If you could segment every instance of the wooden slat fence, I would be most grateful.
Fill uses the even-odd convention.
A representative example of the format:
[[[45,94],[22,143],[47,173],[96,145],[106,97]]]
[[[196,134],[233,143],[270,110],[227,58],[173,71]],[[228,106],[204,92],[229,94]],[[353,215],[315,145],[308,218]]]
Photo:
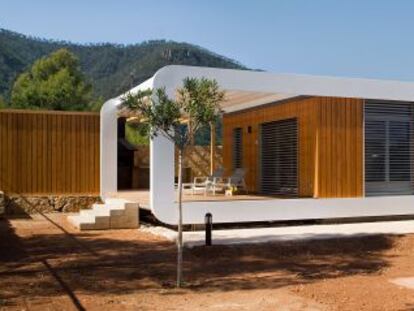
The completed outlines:
[[[39,111],[15,110],[0,110],[0,190],[13,193],[30,194],[99,194],[99,138],[100,122],[98,113]]]

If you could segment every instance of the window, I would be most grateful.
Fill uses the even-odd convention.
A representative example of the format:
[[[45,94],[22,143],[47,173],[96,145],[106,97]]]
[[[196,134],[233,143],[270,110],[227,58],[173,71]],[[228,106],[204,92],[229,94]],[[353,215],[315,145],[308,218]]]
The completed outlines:
[[[365,124],[365,174],[366,182],[384,182],[386,179],[386,131],[386,121],[371,121],[367,120]]]
[[[298,192],[298,130],[297,119],[286,119],[262,124],[261,129],[261,192],[266,194],[297,196]]]
[[[243,133],[242,128],[236,128],[234,129],[233,130],[233,169],[242,168],[243,166],[243,152],[242,154]]]
[[[367,195],[406,194],[414,194],[413,179],[413,168],[414,156],[413,149],[414,143],[413,120],[414,105],[401,103],[369,103],[365,103],[365,182]]]

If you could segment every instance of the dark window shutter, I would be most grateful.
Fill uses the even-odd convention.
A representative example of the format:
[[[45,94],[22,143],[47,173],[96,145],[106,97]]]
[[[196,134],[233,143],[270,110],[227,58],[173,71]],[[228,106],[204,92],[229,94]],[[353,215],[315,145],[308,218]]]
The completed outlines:
[[[414,104],[410,103],[367,101],[364,106],[365,118],[365,191],[367,196],[384,195],[414,194]]]
[[[237,128],[233,129],[233,169],[242,168],[243,166],[243,145],[242,147],[243,141],[243,133],[242,128]]]
[[[297,118],[265,123],[261,125],[261,191],[265,194],[298,196],[298,129]]]

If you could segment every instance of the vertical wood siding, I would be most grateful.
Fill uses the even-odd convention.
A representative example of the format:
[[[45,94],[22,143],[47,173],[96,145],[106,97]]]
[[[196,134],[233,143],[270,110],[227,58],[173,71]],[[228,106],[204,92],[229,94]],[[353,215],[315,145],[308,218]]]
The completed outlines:
[[[267,122],[293,118],[297,118],[298,122],[299,142],[298,166],[299,170],[299,195],[303,197],[309,197],[313,196],[313,185],[315,165],[316,124],[318,111],[317,106],[318,100],[315,98],[302,99],[292,100],[277,104],[265,106],[243,112],[225,115],[223,119],[223,162],[227,174],[231,174],[232,160],[231,156],[232,136],[232,129],[236,127],[243,127],[243,160],[244,168],[247,169],[246,177],[246,181],[249,191],[259,191],[260,167],[259,159],[260,155],[260,124]],[[247,133],[247,126],[253,127],[251,133]]]
[[[243,127],[243,160],[244,166],[247,170],[246,180],[249,190],[254,192],[259,191],[260,169],[260,127],[262,123],[297,117],[299,130],[298,137],[299,146],[298,155],[299,197],[357,197],[363,195],[363,101],[358,99],[332,98],[313,97],[307,98],[302,97],[283,102],[260,107],[236,113],[225,115],[223,119],[223,163],[227,174],[231,174],[232,160],[231,153],[232,147],[232,129],[238,127]],[[247,133],[248,125],[252,127],[252,133]]]
[[[363,196],[363,101],[359,99],[331,98],[320,98],[319,109],[319,123],[317,136],[318,156],[316,172],[315,177],[317,186],[315,190],[315,197],[327,198],[328,197],[359,197]]]
[[[17,193],[44,194],[99,194],[99,113],[37,112],[6,110],[0,110],[0,190]]]

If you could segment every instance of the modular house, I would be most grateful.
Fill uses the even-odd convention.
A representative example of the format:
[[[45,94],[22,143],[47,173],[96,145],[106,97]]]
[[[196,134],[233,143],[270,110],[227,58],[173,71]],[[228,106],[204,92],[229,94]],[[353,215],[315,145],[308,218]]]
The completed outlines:
[[[358,217],[414,214],[414,83],[393,81],[284,74],[184,66],[168,66],[159,70],[153,77],[129,91],[134,92],[141,89],[165,87],[169,96],[174,97],[184,78],[189,77],[204,77],[217,80],[221,88],[226,91],[226,99],[222,104],[223,114],[223,163],[227,176],[236,168],[244,168],[246,172],[246,182],[250,195],[241,199],[236,195],[230,198],[209,198],[190,200],[184,203],[184,224],[202,224],[206,213],[212,213],[214,222],[221,223]],[[177,217],[174,182],[174,146],[164,137],[156,137],[150,141],[150,183],[148,207],[160,221],[175,225]],[[101,196],[105,199],[117,192],[117,120],[120,101],[118,97],[105,103],[101,112]]]

